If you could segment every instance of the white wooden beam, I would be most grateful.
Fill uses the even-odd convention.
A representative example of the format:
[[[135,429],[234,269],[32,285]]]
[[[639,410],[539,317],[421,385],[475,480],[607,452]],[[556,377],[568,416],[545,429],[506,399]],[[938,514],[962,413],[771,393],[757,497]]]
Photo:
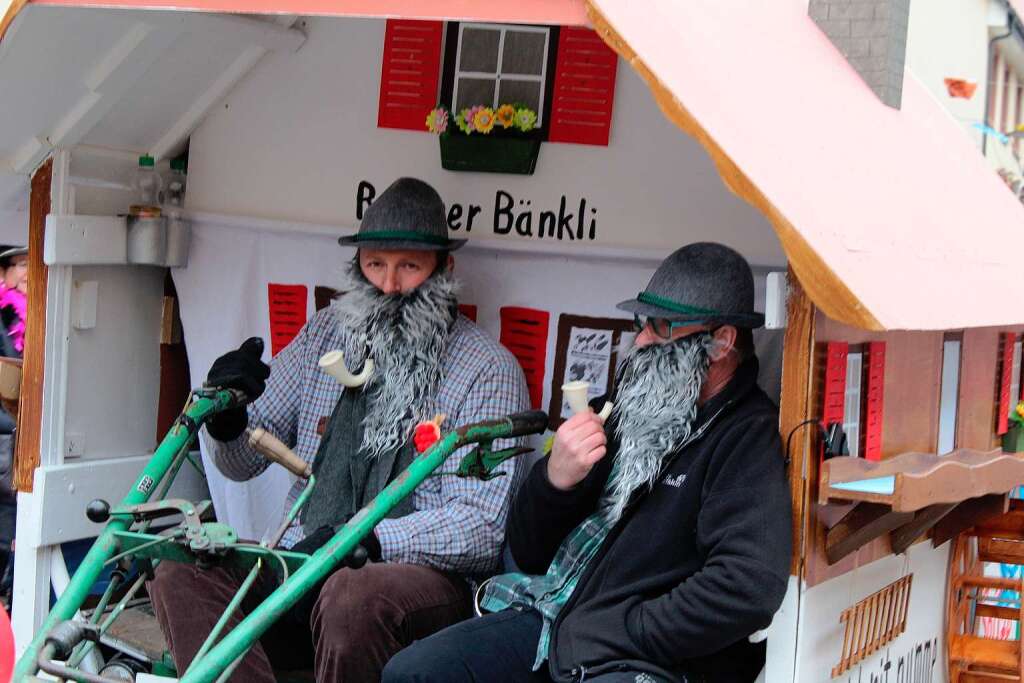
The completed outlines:
[[[135,84],[178,38],[180,31],[162,28],[150,23],[139,22],[129,29],[84,78],[83,84],[89,91],[78,100],[53,128],[48,140],[52,147],[71,147],[79,143],[107,113],[113,109],[128,90]]]
[[[279,51],[296,52],[307,39],[302,31],[282,25],[276,21],[268,21],[251,17],[222,14],[183,12],[155,12],[155,20],[166,26],[178,25],[180,29],[197,35],[207,33],[221,42],[228,41],[241,45],[257,45],[269,51]]]
[[[48,157],[52,149],[45,139],[38,137],[31,137],[19,147],[12,157],[0,162],[0,165],[14,173],[29,175]]]
[[[192,133],[211,109],[244,77],[268,51],[264,48],[256,44],[245,49],[235,60],[207,89],[161,137],[151,148],[150,154],[158,161],[175,152]]]

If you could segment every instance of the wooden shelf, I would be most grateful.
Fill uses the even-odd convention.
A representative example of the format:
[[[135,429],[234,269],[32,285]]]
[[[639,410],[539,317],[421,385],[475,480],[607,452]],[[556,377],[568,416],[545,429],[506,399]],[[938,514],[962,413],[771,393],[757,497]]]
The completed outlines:
[[[853,457],[837,457],[825,461],[822,466],[819,488],[819,503],[864,502],[889,506],[896,513],[914,512],[938,504],[954,504],[984,495],[1005,493],[1024,483],[1024,457],[1020,454],[1005,453],[999,450],[987,452],[962,449],[943,456],[924,453],[908,453],[889,459],[875,462]]]

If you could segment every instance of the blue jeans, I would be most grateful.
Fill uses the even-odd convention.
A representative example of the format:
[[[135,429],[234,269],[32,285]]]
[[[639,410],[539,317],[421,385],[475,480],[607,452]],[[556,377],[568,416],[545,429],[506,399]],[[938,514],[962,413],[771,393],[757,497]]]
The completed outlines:
[[[381,683],[552,683],[546,665],[536,672],[532,671],[542,623],[540,614],[534,610],[520,611],[509,609],[458,623],[413,644],[395,655],[384,668]],[[665,683],[662,679],[638,671],[619,671],[592,677],[584,674],[583,683]]]

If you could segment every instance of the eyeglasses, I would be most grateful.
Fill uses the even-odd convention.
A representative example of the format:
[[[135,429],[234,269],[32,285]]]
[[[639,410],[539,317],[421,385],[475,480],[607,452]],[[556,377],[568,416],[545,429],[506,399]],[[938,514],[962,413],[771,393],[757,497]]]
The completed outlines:
[[[705,324],[703,320],[699,320],[680,322],[674,322],[664,318],[645,316],[634,313],[634,324],[635,328],[638,333],[649,327],[654,334],[661,339],[670,341],[673,331],[678,328]]]

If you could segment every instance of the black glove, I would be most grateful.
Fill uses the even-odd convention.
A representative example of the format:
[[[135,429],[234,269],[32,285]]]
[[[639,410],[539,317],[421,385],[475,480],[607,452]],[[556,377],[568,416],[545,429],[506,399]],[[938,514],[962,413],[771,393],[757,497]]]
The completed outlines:
[[[229,388],[239,390],[245,394],[249,402],[255,401],[264,391],[270,372],[269,367],[260,360],[264,347],[262,339],[254,336],[244,341],[238,349],[227,353],[216,359],[210,370],[206,381],[207,385],[225,389]],[[247,411],[244,405],[239,407],[220,413],[208,422],[208,430],[211,436],[220,441],[232,441],[242,434],[248,423]]]
[[[372,562],[380,562],[382,558],[381,544],[372,529],[349,554],[342,560],[342,565],[355,569],[362,568],[368,559]],[[311,554],[318,550],[336,534],[336,530],[329,526],[323,526],[294,545],[290,550],[302,553]]]

